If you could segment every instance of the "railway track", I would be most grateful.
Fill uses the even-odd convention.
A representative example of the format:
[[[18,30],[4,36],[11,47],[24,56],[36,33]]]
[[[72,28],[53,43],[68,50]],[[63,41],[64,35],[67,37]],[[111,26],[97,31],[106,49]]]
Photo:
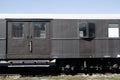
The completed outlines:
[[[53,76],[62,75],[66,75],[66,74],[61,72],[54,68],[29,68],[31,67],[27,68],[23,68],[19,67],[21,68],[0,68],[0,76],[6,76],[4,77],[9,76]],[[106,71],[95,71],[89,70],[91,71],[80,71],[73,73],[72,72],[67,74],[78,75],[84,74],[87,75],[101,74],[105,75],[106,73],[109,74],[117,74],[115,73],[120,74],[120,72],[116,72]]]

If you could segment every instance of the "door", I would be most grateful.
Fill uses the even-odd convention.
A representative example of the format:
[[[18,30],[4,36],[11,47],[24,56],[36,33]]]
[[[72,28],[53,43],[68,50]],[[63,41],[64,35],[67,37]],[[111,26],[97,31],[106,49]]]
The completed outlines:
[[[42,58],[49,58],[50,56],[50,31],[49,22],[42,22],[36,21],[38,22],[33,21],[35,22],[8,22],[8,27],[7,25],[8,30],[7,45],[8,46],[7,49],[7,58],[17,59],[21,59],[25,58],[23,59]]]

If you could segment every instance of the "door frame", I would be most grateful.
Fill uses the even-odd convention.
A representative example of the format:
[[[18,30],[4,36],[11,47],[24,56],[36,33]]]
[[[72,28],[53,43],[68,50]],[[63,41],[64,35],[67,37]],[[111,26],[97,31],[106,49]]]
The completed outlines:
[[[11,57],[8,57],[8,37],[9,35],[8,35],[8,22],[36,22],[37,21],[37,22],[50,22],[51,21],[51,19],[7,19],[7,21],[6,21],[7,24],[6,24],[6,31],[7,33],[6,33],[6,53],[7,55],[6,55],[7,59],[15,59],[14,57],[11,58]],[[37,58],[32,56],[30,58],[28,58],[29,56],[25,58],[24,59],[31,59],[34,58],[34,59],[40,59],[40,58]],[[50,58],[50,54],[47,56],[42,58]],[[50,48],[50,51],[51,51],[51,41],[50,41],[50,47],[49,48]],[[16,58],[16,59],[23,59],[23,58]],[[51,26],[51,22],[49,27]],[[50,33],[52,32],[50,31]],[[51,40],[50,38],[49,40]],[[51,30],[50,28],[49,28]],[[46,34],[47,35],[47,34]],[[50,52],[51,53],[51,52]]]

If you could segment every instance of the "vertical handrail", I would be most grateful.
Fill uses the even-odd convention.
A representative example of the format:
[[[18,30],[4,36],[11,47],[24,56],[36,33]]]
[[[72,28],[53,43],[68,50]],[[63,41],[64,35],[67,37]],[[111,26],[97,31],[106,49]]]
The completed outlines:
[[[29,49],[32,54],[32,41],[30,41],[29,45]]]

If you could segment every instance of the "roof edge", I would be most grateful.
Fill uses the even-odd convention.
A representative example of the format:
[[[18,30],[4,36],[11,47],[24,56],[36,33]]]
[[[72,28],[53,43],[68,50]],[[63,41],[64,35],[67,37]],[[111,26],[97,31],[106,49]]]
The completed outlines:
[[[7,17],[7,19],[11,18],[18,19],[16,18],[25,19],[23,18],[30,19],[120,19],[120,14],[0,14],[0,18],[2,19],[6,19]]]

